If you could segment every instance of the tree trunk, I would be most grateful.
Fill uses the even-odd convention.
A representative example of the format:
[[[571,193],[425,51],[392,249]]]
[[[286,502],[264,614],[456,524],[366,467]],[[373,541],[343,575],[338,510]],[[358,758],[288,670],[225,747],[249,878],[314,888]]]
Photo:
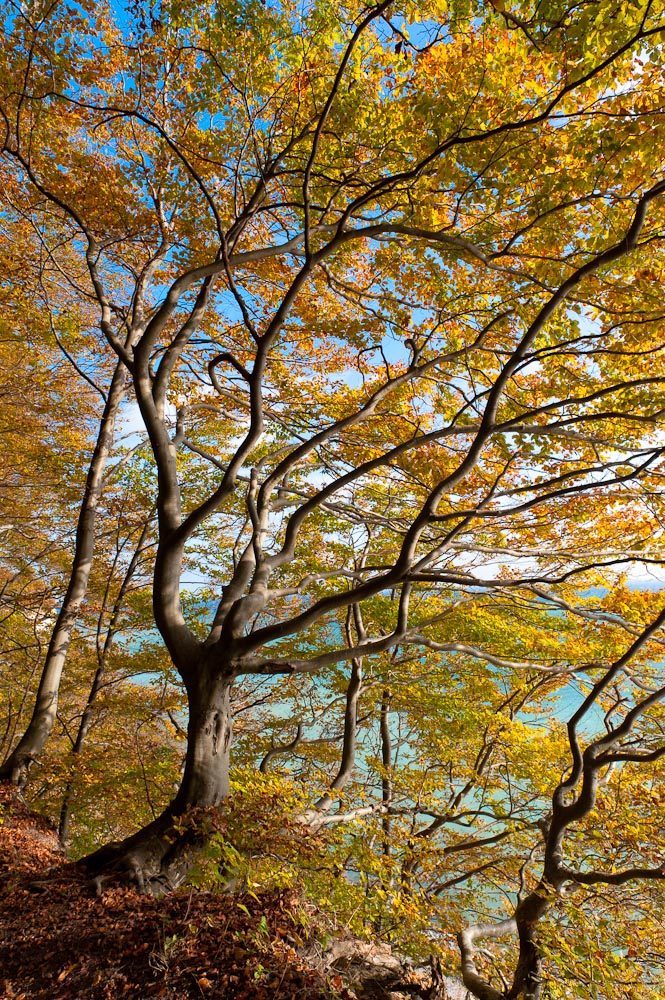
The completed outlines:
[[[232,724],[230,697],[233,680],[228,676],[207,676],[203,670],[194,685],[188,685],[189,707],[189,718],[187,732],[187,751],[182,782],[173,806],[180,812],[192,807],[204,807],[216,805],[229,794],[229,771]]]
[[[68,587],[52,633],[40,681],[32,716],[25,732],[17,745],[0,768],[0,780],[7,780],[22,788],[26,783],[29,769],[34,760],[40,755],[51,732],[56,717],[60,680],[80,607],[87,591],[95,543],[95,524],[98,505],[102,492],[105,470],[113,442],[116,417],[126,391],[126,371],[119,362],[112,379],[101,421],[96,445],[89,468],[77,525],[75,552]]]
[[[81,863],[98,880],[98,888],[105,876],[116,874],[136,882],[142,890],[157,893],[171,890],[182,882],[207,838],[209,831],[193,816],[190,823],[182,820],[190,810],[218,806],[229,793],[229,775],[232,723],[230,699],[232,680],[228,675],[212,676],[203,669],[188,685],[189,704],[188,741],[184,771],[180,787],[174,799],[161,815],[145,827],[121,842],[107,845],[84,858]]]

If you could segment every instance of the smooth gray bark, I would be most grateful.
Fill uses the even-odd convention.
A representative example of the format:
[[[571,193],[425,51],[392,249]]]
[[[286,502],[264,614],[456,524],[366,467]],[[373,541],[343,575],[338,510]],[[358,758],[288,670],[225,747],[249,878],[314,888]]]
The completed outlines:
[[[181,821],[191,809],[209,808],[220,804],[229,793],[230,746],[232,735],[231,698],[232,678],[230,674],[214,676],[201,664],[192,674],[196,679],[188,688],[190,710],[187,734],[187,751],[183,776],[178,793],[168,807],[152,822],[121,842],[107,845],[87,856],[81,863],[96,879],[115,873],[135,881],[141,890],[156,893],[176,887],[185,876],[191,865],[191,859],[207,839],[210,831],[198,823],[195,815],[191,823]]]
[[[124,365],[118,361],[113,375],[101,420],[96,444],[87,474],[84,494],[78,517],[75,549],[68,587],[54,626],[49,644],[31,719],[21,739],[0,768],[0,780],[8,780],[22,787],[26,784],[30,766],[41,753],[53,727],[56,716],[60,682],[80,607],[87,591],[95,545],[95,526],[107,463],[113,445],[116,419],[126,391],[127,373]]]

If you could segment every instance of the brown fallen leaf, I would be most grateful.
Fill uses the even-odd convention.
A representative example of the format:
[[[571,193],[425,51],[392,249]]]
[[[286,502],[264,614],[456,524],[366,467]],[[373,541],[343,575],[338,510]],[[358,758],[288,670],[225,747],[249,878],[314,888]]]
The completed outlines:
[[[57,982],[62,982],[73,970],[77,968],[77,963],[74,963],[64,968],[57,977]]]

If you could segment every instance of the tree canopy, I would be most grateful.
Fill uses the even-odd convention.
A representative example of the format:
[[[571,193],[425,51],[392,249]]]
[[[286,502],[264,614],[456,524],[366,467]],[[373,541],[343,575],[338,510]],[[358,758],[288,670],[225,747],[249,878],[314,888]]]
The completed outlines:
[[[657,818],[663,791],[663,464],[665,409],[663,278],[665,225],[663,13],[645,0],[445,2],[164,2],[159,9],[84,2],[12,5],[3,19],[0,110],[3,127],[3,321],[28,358],[29,392],[9,360],[7,384],[25,409],[29,440],[6,431],[15,468],[57,470],[42,501],[27,485],[16,510],[39,527],[43,545],[73,553],[72,571],[55,599],[41,682],[26,664],[22,732],[9,694],[3,710],[12,725],[2,777],[25,784],[36,759],[48,777],[41,793],[80,840],[86,866],[96,877],[121,868],[144,887],[175,886],[191,874],[191,823],[201,831],[200,811],[228,801],[226,835],[211,834],[201,880],[217,865],[255,879],[304,879],[311,893],[356,929],[441,953],[477,1000],[552,997],[648,997],[662,980],[663,845]],[[0,535],[22,620],[45,632],[29,608],[34,581],[52,570],[18,565],[19,538]],[[325,864],[308,863],[282,841],[294,817],[317,838]],[[101,820],[110,782],[118,780],[137,804]],[[22,650],[22,625],[13,611],[5,620],[9,646]],[[58,351],[57,380],[45,385],[41,372]]]

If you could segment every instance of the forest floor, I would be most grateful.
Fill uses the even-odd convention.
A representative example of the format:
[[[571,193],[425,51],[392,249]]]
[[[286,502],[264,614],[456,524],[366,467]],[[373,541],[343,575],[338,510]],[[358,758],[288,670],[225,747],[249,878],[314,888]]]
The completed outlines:
[[[0,997],[4,1000],[140,1000],[154,997],[172,1000],[346,1000],[377,998],[425,998],[446,995],[425,979],[402,968],[387,947],[342,943],[338,949],[341,962],[326,962],[310,939],[313,933],[301,900],[292,890],[259,895],[189,890],[155,898],[121,885],[108,885],[99,896],[80,868],[67,860],[48,821],[27,809],[9,786],[0,784]],[[350,969],[356,966],[353,984],[336,967]],[[361,967],[375,970],[363,976]]]

